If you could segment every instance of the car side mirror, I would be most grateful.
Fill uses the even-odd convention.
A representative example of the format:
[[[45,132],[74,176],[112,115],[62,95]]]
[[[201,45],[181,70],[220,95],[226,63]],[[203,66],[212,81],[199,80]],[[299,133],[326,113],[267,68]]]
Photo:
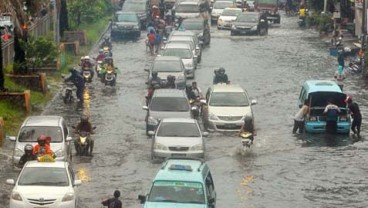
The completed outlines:
[[[8,179],[7,178],[6,183],[10,185],[14,185],[15,183],[14,179]]]
[[[207,132],[203,132],[202,135],[204,137],[208,137],[209,133]]]
[[[256,105],[257,103],[257,101],[256,100],[252,100],[251,103],[251,105]]]
[[[138,199],[139,199],[141,204],[144,204],[146,200],[146,196],[144,195],[138,195]]]
[[[144,110],[148,110],[148,106],[143,106],[142,109]]]
[[[79,186],[83,183],[82,182],[81,180],[74,180],[74,181],[73,185],[75,186]]]
[[[72,137],[67,137],[66,140],[66,142],[69,142],[73,140]]]
[[[215,203],[215,198],[210,198],[208,201],[209,204],[212,205]]]
[[[11,141],[16,141],[16,137],[14,136],[7,136],[6,138]]]
[[[154,136],[155,132],[154,134],[154,131],[149,131],[146,133],[150,136]]]

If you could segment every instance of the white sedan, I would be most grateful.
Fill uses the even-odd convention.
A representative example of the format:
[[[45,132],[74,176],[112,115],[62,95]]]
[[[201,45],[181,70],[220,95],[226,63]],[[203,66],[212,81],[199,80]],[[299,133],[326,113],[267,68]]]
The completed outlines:
[[[54,207],[61,208],[76,208],[78,203],[77,186],[81,184],[81,180],[76,180],[73,171],[68,162],[61,161],[47,162],[29,161],[24,166],[17,180],[9,179],[6,181],[8,184],[15,185],[10,197],[10,208],[25,208],[46,207],[50,208]]]
[[[238,8],[226,8],[223,12],[218,19],[217,24],[217,28],[220,29],[231,29],[232,23],[237,17],[238,15],[242,13],[242,9]]]

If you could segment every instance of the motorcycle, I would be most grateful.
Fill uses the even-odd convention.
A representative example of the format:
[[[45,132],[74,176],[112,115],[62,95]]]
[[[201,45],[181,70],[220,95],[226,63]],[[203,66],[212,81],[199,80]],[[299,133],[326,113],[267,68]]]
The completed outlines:
[[[244,150],[248,148],[250,148],[251,144],[253,143],[252,140],[253,134],[249,132],[243,132],[240,134],[241,140],[241,141],[243,149]]]
[[[81,131],[82,132],[78,132],[79,136],[75,142],[75,147],[77,155],[84,156],[82,155],[87,155],[89,154],[90,142],[90,138],[89,140],[90,134],[89,132]]]
[[[111,68],[113,67],[109,67],[106,71],[105,77],[104,81],[106,87],[106,85],[112,86],[115,86],[116,82],[116,75],[113,69]]]
[[[101,47],[100,48],[108,47],[110,51],[112,48],[112,44],[110,40],[110,38],[106,37],[104,37],[104,39],[102,43],[101,42]]]
[[[64,92],[63,100],[65,104],[72,103],[74,101],[73,92],[73,88],[74,84],[72,83],[67,83],[67,85]]]
[[[191,107],[191,112],[194,119],[199,119],[202,113],[202,105],[206,104],[206,100],[202,98],[198,97],[195,99],[191,99],[189,100]]]
[[[92,69],[88,67],[83,67],[82,70],[82,75],[84,78],[85,82],[91,83],[92,82],[92,78],[93,74],[92,73]]]
[[[101,78],[101,73],[103,61],[102,60],[98,60],[96,65],[95,66],[95,70],[97,74],[98,77]]]

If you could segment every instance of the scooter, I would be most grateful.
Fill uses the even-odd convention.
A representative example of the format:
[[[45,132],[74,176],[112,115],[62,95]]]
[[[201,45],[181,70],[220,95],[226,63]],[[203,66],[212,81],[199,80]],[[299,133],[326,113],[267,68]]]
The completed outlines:
[[[200,117],[202,113],[202,105],[206,104],[206,100],[202,98],[198,97],[195,99],[190,99],[191,111],[193,118],[198,120]]]
[[[114,71],[113,72],[112,68],[108,69],[106,71],[104,82],[106,87],[106,85],[112,86],[115,86],[116,82],[116,75]]]
[[[244,150],[248,148],[250,148],[251,144],[252,144],[252,140],[253,134],[249,132],[243,132],[240,134],[241,140],[241,141],[243,149]]]
[[[90,138],[89,140],[90,135],[89,132],[88,132],[83,131],[78,133],[79,135],[79,136],[75,142],[75,147],[77,155],[84,156],[82,155],[87,155],[89,154],[90,142]]]
[[[92,71],[92,69],[87,67],[83,67],[85,68],[82,68],[82,75],[84,78],[85,82],[91,83],[92,81],[92,75],[93,75],[91,71]]]
[[[74,101],[73,92],[73,88],[74,84],[72,83],[67,83],[67,87],[65,89],[64,93],[63,100],[65,104],[72,103]]]
[[[98,60],[96,66],[95,65],[95,70],[97,74],[97,77],[101,78],[101,73],[103,61],[102,60]]]

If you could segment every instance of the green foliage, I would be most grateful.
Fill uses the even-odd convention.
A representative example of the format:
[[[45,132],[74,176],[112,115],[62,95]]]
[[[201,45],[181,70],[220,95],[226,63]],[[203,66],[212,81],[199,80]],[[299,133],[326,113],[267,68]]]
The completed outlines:
[[[333,30],[333,24],[332,15],[330,14],[325,14],[314,12],[311,16],[307,16],[306,21],[308,27],[315,27],[317,28],[319,32],[323,33],[330,32]]]
[[[47,38],[43,37],[33,38],[35,37],[30,37],[27,42],[20,40],[21,47],[23,48],[26,54],[26,63],[28,67],[34,69],[55,62],[56,59],[58,55],[58,51],[56,46],[53,41],[47,39]]]

